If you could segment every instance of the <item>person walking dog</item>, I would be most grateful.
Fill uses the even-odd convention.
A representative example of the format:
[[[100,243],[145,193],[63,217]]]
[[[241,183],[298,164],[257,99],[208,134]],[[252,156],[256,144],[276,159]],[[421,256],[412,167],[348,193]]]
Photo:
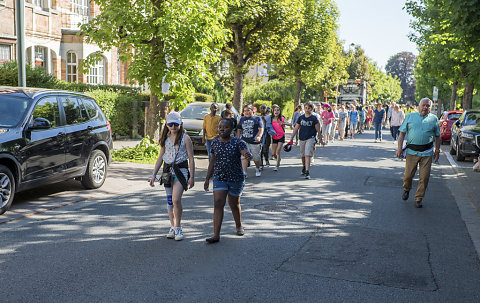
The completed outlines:
[[[416,172],[418,165],[419,169],[419,180],[417,190],[415,194],[415,207],[422,208],[422,203],[428,184],[431,171],[432,155],[436,163],[439,159],[440,145],[440,132],[438,119],[435,115],[430,113],[432,104],[431,100],[427,98],[423,98],[418,107],[418,112],[408,114],[399,129],[398,145],[396,156],[402,158],[406,153],[406,161],[403,182],[403,187],[404,191],[402,197],[403,201],[409,199],[409,193],[412,187],[412,180]],[[406,135],[407,137],[407,145],[403,148],[403,142]]]

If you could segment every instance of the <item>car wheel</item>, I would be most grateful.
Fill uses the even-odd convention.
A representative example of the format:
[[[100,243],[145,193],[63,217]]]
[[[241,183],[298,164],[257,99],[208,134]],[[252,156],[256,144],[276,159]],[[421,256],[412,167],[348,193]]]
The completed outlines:
[[[459,161],[463,161],[465,160],[465,156],[462,154],[461,153],[459,143],[457,140],[456,149],[456,160]]]
[[[0,214],[5,213],[10,207],[14,198],[15,188],[15,180],[10,170],[4,165],[0,165]]]
[[[450,155],[455,155],[456,153],[455,149],[454,148],[454,141],[452,140],[450,140],[450,149],[449,151]]]
[[[89,160],[86,172],[81,181],[83,186],[88,189],[93,189],[98,188],[102,186],[105,180],[107,172],[107,160],[104,153],[99,150],[94,150],[91,154]]]

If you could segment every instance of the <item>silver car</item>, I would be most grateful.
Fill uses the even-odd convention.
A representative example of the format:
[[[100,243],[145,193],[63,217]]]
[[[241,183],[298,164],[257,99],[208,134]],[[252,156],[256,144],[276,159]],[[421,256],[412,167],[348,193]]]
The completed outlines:
[[[182,119],[184,128],[186,132],[192,140],[193,144],[195,150],[206,150],[206,145],[202,142],[203,134],[203,122],[204,116],[210,113],[210,106],[213,104],[210,102],[193,102],[188,105],[184,110],[180,112]],[[225,110],[225,104],[218,103],[218,108],[217,115],[220,115],[223,110]],[[232,111],[237,118],[239,117],[238,111],[232,107]]]

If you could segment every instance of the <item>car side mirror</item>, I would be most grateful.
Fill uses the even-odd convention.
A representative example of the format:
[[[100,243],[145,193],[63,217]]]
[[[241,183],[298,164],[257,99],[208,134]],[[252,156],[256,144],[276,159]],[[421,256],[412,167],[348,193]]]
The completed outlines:
[[[460,126],[460,121],[458,120],[456,120],[454,124],[458,127]]]
[[[48,119],[42,118],[35,118],[31,127],[29,128],[34,129],[47,129],[51,128],[51,123]]]

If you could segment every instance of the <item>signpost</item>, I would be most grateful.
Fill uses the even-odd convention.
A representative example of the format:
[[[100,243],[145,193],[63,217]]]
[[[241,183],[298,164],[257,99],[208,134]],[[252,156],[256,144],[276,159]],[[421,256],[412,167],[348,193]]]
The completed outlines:
[[[21,87],[26,87],[26,83],[25,50],[25,30],[24,7],[24,0],[16,0],[15,5],[16,3],[16,25],[17,47],[17,52],[18,74],[18,85]]]
[[[436,109],[436,105],[438,98],[438,89],[435,85],[433,88],[433,109],[434,113],[438,116],[438,110]]]

